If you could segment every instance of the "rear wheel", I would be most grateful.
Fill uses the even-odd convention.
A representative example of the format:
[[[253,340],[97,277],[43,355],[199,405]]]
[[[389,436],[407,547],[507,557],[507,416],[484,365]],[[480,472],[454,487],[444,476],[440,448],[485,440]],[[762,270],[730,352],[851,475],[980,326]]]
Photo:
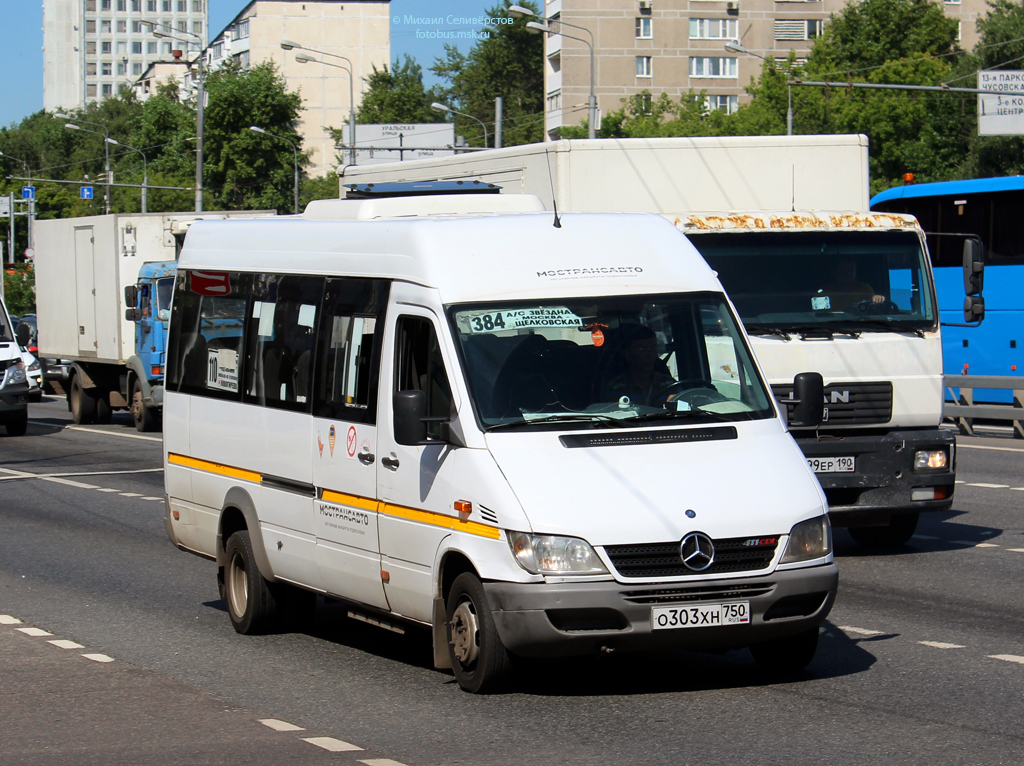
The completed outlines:
[[[96,405],[96,413],[95,422],[98,424],[107,424],[111,422],[112,410],[109,400],[109,393],[105,391],[99,392],[95,399]]]
[[[143,397],[142,384],[140,378],[135,378],[133,382],[131,401],[131,410],[135,423],[136,429],[140,432],[149,432],[159,430],[159,419],[156,413],[144,404]]]
[[[27,408],[5,424],[6,433],[10,436],[22,436],[27,432],[28,418]]]
[[[804,632],[791,637],[776,639],[750,646],[750,651],[758,665],[768,673],[781,675],[794,673],[803,669],[812,661],[817,648],[819,631],[817,626]]]
[[[474,574],[466,572],[459,575],[454,581],[446,602],[446,623],[445,630],[454,674],[461,688],[472,693],[487,693],[501,690],[507,682],[511,672],[511,659],[497,632],[482,584]]]
[[[268,583],[259,572],[248,531],[242,530],[231,535],[226,546],[227,562],[224,575],[224,583],[229,615],[235,630],[242,634],[259,634],[272,631],[277,626],[279,609]]]
[[[73,422],[77,425],[89,424],[94,422],[96,418],[96,399],[86,390],[82,386],[78,374],[72,377],[68,396],[72,414]]]
[[[884,549],[902,546],[910,540],[916,530],[919,519],[919,513],[894,514],[887,526],[869,527],[851,527],[849,531],[854,540],[865,547]]]

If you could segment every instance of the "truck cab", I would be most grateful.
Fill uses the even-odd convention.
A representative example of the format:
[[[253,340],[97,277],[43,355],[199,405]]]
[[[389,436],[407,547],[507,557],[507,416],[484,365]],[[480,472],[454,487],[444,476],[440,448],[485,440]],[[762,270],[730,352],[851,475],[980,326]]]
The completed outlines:
[[[136,325],[134,354],[128,360],[128,385],[130,409],[139,431],[150,431],[159,428],[159,411],[162,405],[167,330],[176,266],[176,261],[143,263],[140,268],[137,284],[125,287],[125,318]]]

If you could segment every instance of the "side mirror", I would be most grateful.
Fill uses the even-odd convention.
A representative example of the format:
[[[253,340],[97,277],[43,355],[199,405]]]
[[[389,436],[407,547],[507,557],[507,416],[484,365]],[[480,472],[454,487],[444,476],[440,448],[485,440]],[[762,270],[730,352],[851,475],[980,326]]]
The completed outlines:
[[[983,289],[985,250],[984,246],[978,239],[969,238],[964,240],[963,259],[964,291],[966,296],[981,296]],[[965,305],[965,317],[968,321],[972,321],[968,316]]]
[[[824,386],[821,374],[813,372],[804,372],[796,375],[794,379],[794,387],[792,403],[794,407],[790,419],[790,425],[797,427],[818,427],[824,420]]]
[[[30,344],[31,338],[31,331],[30,326],[26,323],[20,323],[16,330],[16,337],[19,345],[27,348]]]
[[[985,300],[983,296],[969,295],[965,297],[964,308],[964,314],[965,322],[975,322],[979,323],[983,321],[985,314]]]
[[[138,289],[136,285],[129,285],[124,287],[124,293],[126,306],[133,307],[137,305],[138,299]]]
[[[427,428],[426,424],[427,408],[426,393],[418,390],[398,391],[393,396],[394,435],[397,443],[404,445],[418,445],[427,441]]]
[[[127,308],[125,311],[125,319],[133,322],[141,320],[143,317],[143,312],[141,308]]]

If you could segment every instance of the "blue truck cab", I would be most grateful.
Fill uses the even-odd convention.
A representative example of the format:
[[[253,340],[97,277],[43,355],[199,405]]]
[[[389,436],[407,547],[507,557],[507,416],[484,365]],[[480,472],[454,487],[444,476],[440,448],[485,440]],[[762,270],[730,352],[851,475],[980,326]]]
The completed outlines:
[[[139,431],[159,430],[163,393],[167,332],[176,266],[176,261],[147,262],[141,266],[136,284],[125,288],[126,319],[135,323],[135,342],[134,353],[128,360],[127,392],[129,396],[129,407]]]

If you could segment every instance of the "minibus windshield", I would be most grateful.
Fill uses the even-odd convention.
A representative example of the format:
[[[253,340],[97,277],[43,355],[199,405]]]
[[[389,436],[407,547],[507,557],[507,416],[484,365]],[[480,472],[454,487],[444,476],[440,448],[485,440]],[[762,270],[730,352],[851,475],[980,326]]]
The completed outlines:
[[[448,309],[477,418],[484,428],[611,428],[647,424],[670,424],[752,420],[776,415],[732,313],[721,293],[629,295],[458,305]]]

